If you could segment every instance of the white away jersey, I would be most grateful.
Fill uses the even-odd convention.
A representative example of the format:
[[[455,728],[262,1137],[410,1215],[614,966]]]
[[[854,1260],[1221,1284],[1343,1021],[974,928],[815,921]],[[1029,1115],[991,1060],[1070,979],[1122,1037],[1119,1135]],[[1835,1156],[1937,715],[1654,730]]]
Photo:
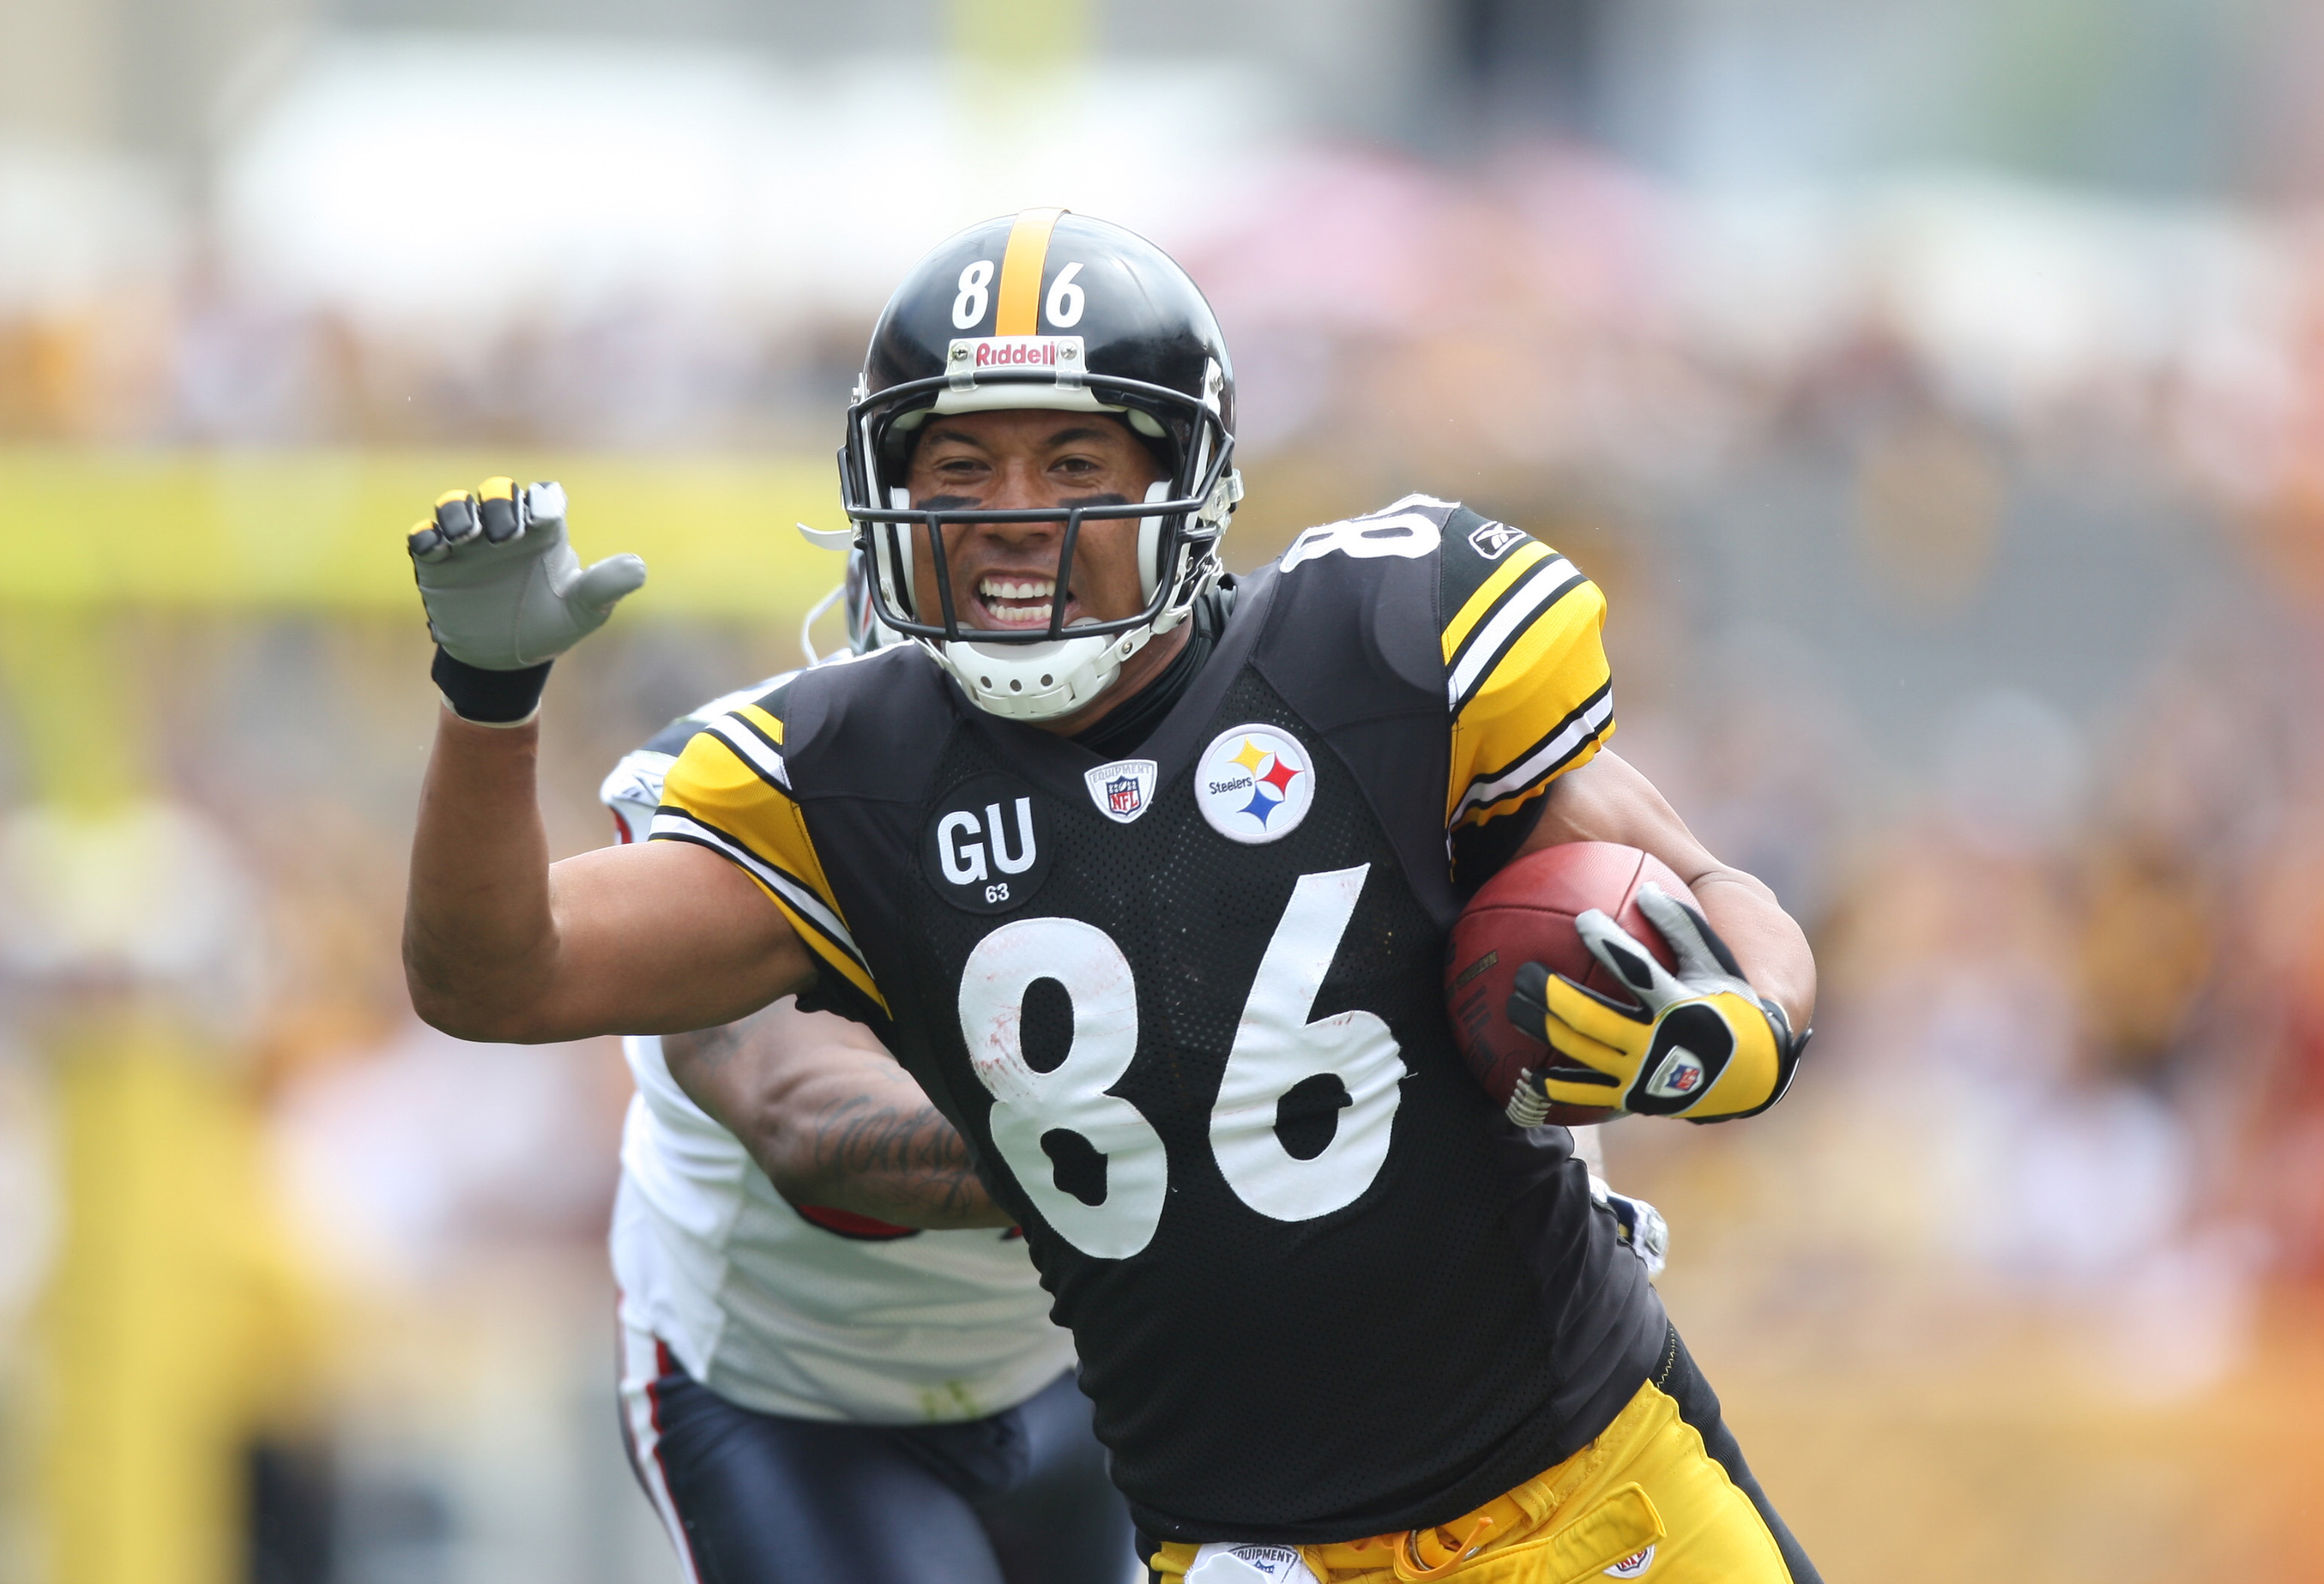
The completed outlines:
[[[832,1211],[798,1211],[782,1199],[734,1137],[690,1101],[669,1073],[658,1036],[623,1041],[637,1090],[626,1119],[611,1246],[624,1320],[661,1338],[690,1375],[736,1404],[789,1417],[889,1423],[965,1420],[997,1413],[1028,1398],[1074,1363],[1070,1336],[1056,1325],[1020,1238],[991,1229],[915,1232]],[[601,789],[623,842],[643,838],[660,797],[662,775],[698,723],[770,688],[779,677],[705,706],[622,760]]]

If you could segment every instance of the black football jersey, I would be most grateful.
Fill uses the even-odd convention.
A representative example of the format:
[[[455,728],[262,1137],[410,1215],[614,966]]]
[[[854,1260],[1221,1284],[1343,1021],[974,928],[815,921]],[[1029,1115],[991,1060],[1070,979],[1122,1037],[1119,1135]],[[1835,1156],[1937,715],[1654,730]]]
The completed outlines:
[[[1148,1533],[1178,1540],[1335,1541],[1447,1521],[1570,1455],[1611,1421],[1656,1362],[1666,1323],[1639,1263],[1621,1250],[1562,1128],[1520,1131],[1499,1114],[1454,1052],[1440,990],[1443,943],[1464,893],[1523,838],[1554,776],[1591,755],[1611,726],[1598,592],[1566,562],[1517,531],[1443,502],[1414,496],[1376,514],[1305,532],[1277,563],[1245,582],[1213,655],[1134,758],[1105,761],[1068,738],[977,712],[916,648],[815,670],[710,723],[672,768],[653,836],[710,845],[756,878],[825,963],[822,999],[872,1023],[969,1141],[995,1198],[1019,1218],[1059,1322],[1071,1328],[1115,1477]]]

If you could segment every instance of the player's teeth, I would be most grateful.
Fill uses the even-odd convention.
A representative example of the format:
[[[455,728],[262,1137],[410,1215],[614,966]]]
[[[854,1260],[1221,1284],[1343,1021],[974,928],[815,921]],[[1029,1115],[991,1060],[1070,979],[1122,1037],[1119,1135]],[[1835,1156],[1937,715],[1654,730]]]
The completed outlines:
[[[980,584],[980,591],[987,599],[1017,600],[1049,599],[1056,591],[1053,580],[1028,580],[1021,582],[995,578],[986,578]]]

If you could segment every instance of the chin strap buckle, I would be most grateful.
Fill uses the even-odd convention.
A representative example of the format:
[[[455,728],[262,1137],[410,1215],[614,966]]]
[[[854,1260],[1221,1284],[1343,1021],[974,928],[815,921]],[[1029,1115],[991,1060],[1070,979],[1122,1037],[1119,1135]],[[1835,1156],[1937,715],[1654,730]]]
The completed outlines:
[[[1225,498],[1219,520],[1222,520],[1227,513],[1245,497],[1245,486],[1239,468],[1229,472],[1222,483]]]
[[[1202,520],[1207,523],[1222,523],[1245,495],[1244,485],[1239,470],[1230,470],[1218,483],[1196,515]]]

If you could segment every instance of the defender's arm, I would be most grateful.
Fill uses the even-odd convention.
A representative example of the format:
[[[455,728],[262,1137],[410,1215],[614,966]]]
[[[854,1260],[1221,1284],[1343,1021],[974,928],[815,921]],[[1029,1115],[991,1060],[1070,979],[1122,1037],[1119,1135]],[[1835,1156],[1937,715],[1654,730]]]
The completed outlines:
[[[788,998],[737,1023],[663,1038],[664,1057],[674,1079],[697,1104],[740,1138],[784,1198],[795,1206],[842,1209],[902,1226],[929,1229],[1010,1226],[1013,1218],[994,1204],[973,1169],[964,1142],[881,1044],[862,1026],[829,1014],[803,1012]]]

